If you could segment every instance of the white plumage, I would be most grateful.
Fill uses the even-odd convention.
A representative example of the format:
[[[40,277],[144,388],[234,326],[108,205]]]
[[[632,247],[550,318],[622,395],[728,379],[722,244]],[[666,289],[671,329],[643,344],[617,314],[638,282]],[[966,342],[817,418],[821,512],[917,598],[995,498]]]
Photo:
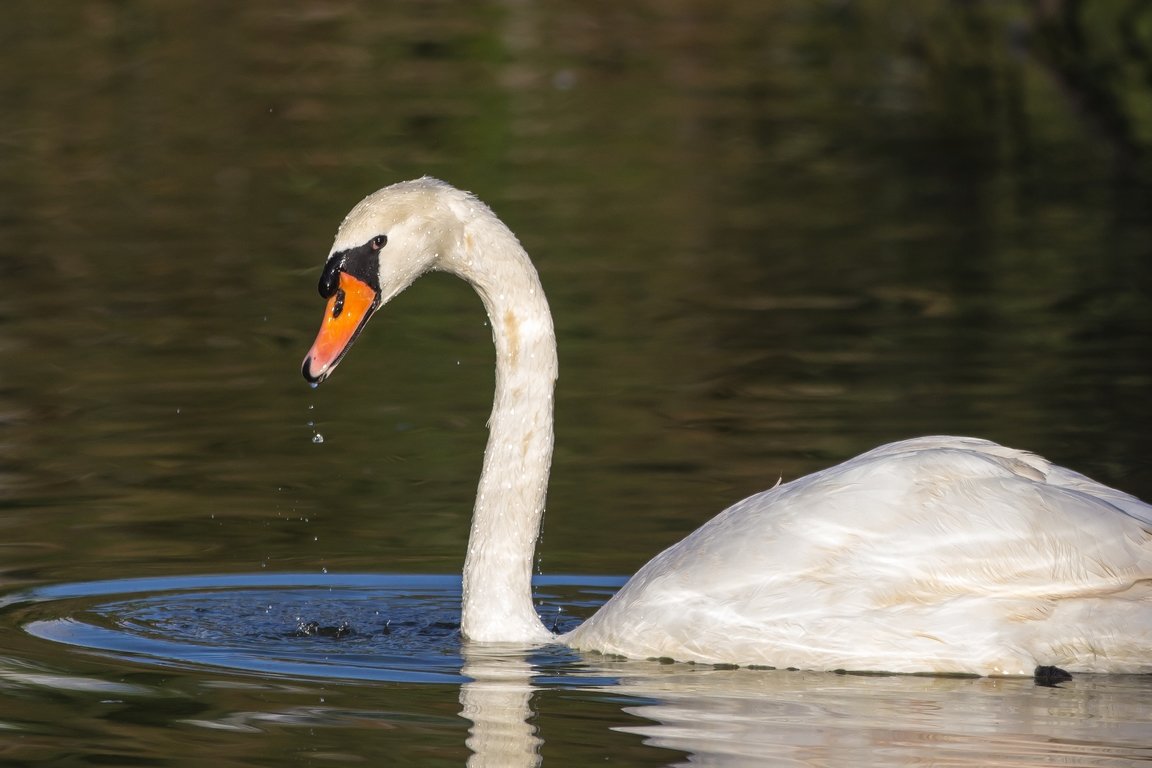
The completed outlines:
[[[1039,664],[1083,671],[1146,671],[1152,669],[1152,509],[1138,500],[1029,454],[973,438],[926,437],[885,445],[846,462],[741,501],[645,565],[602,610],[564,639],[575,646],[622,654],[805,668],[989,674],[1031,674]]]
[[[1087,672],[1152,672],[1152,506],[1029,453],[968,437],[925,437],[884,445],[841,464],[742,500],[651,560],[597,613],[577,629],[555,639],[542,625],[530,600],[532,558],[543,509],[552,448],[552,392],[557,369],[552,319],[535,270],[514,235],[475,197],[430,178],[384,188],[358,204],[340,226],[330,260],[385,234],[389,243],[379,251],[379,304],[393,297],[426,270],[455,272],[476,287],[490,317],[497,354],[496,393],[464,573],[463,634],[473,641],[534,643],[558,640],[578,649],[636,657],[831,670],[1028,675],[1040,664]],[[340,358],[320,359],[319,338],[303,368],[310,381],[325,379]]]

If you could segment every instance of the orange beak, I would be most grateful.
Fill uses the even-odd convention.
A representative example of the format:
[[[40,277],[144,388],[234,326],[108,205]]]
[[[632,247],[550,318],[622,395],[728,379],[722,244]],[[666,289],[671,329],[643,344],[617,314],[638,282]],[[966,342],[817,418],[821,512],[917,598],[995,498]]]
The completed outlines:
[[[314,343],[303,362],[302,369],[303,375],[314,387],[330,375],[379,305],[379,297],[376,291],[365,282],[341,271],[337,290],[329,298],[322,324]]]

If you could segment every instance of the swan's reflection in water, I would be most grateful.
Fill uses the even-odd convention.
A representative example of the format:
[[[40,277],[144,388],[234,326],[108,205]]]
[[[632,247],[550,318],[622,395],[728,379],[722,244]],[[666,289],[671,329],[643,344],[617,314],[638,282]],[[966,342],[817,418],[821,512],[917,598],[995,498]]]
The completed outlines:
[[[534,690],[531,684],[535,671],[529,662],[526,650],[518,646],[482,646],[466,643],[462,649],[465,662],[461,673],[472,680],[462,685],[460,697],[461,715],[472,722],[466,743],[472,753],[468,761],[470,768],[518,768],[541,765],[540,749],[542,742],[530,721],[532,717],[531,700]]]
[[[973,766],[1094,765],[1122,766],[1152,763],[1152,719],[1147,708],[1152,685],[1146,676],[1081,676],[1057,688],[1040,687],[1027,679],[954,678],[898,676],[856,676],[774,670],[727,669],[652,662],[616,662],[593,656],[565,672],[564,689],[580,688],[576,676],[597,680],[588,690],[646,703],[626,705],[622,710],[641,719],[641,724],[614,728],[643,738],[645,745],[669,749],[669,763],[678,764],[678,751],[693,765],[723,766],[770,765],[969,765]],[[534,726],[533,693],[546,696],[548,687],[533,684],[542,677],[526,649],[465,647],[465,675],[472,679],[461,690],[462,715],[473,722],[467,742],[473,753],[469,766],[538,766],[549,732]],[[607,690],[601,683],[606,676],[616,680]]]

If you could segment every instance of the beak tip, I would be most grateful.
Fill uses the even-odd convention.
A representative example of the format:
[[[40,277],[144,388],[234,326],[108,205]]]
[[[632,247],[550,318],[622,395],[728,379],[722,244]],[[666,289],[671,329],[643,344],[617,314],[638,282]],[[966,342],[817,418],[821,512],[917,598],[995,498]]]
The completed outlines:
[[[310,355],[304,359],[301,369],[302,375],[312,388],[316,388],[327,376],[328,370],[324,369],[318,374],[312,373],[312,356]]]

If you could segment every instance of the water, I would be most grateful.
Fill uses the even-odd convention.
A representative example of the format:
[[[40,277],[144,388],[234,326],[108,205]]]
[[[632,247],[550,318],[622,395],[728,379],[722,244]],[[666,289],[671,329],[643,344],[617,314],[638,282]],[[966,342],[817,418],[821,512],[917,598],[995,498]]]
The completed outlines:
[[[394,746],[379,731],[402,731],[416,742],[402,752],[422,764],[440,761],[419,751],[423,738],[464,738],[474,765],[536,765],[552,755],[561,763],[624,758],[628,763],[676,762],[675,752],[706,764],[1001,764],[1124,765],[1152,759],[1147,739],[1147,701],[1152,685],[1145,676],[1082,677],[1054,688],[1028,680],[827,674],[622,660],[574,653],[562,647],[462,646],[457,633],[459,579],[440,576],[274,574],[116,580],[35,588],[11,594],[0,609],[5,624],[28,633],[11,651],[44,655],[46,641],[78,650],[88,671],[68,673],[14,657],[0,659],[0,683],[16,701],[52,693],[57,706],[95,708],[102,729],[127,721],[161,728],[225,754],[255,737],[275,738],[275,747],[318,762],[393,757]],[[566,631],[621,583],[619,579],[540,578],[536,592],[545,616]],[[63,751],[84,737],[65,728],[56,742]],[[4,727],[24,735],[30,724],[9,714]],[[101,759],[129,761],[133,753],[108,751]],[[458,719],[441,709],[445,701],[459,703]],[[617,745],[620,735],[640,737]]]
[[[739,497],[899,438],[928,433],[975,434],[1031,450],[1148,499],[1152,428],[1146,405],[1152,381],[1152,233],[1146,95],[1138,49],[1115,41],[1147,39],[1148,18],[1093,3],[1060,25],[1024,4],[739,3],[555,8],[511,1],[454,8],[423,3],[51,4],[17,0],[0,8],[0,644],[0,762],[23,765],[464,764],[788,764],[1132,765],[1146,762],[1152,683],[1141,677],[1081,677],[1052,689],[1028,681],[844,676],[617,661],[555,648],[470,649],[455,634],[457,588],[493,382],[490,336],[477,298],[450,277],[428,276],[378,316],[331,381],[310,390],[298,373],[323,309],[314,287],[335,226],[354,201],[388,182],[429,173],[480,193],[519,235],[539,267],[561,338],[556,456],[539,562],[538,604],[548,622],[578,621],[648,558]]]
[[[49,586],[12,593],[4,602],[13,622],[34,637],[113,655],[147,658],[150,664],[181,666],[210,665],[248,672],[296,677],[427,683],[464,682],[459,633],[460,578],[455,576],[356,574],[329,575],[279,573],[115,580]],[[549,591],[547,620],[556,632],[571,630],[587,612],[623,583],[623,579],[598,577],[541,578],[541,587]],[[572,592],[560,600],[556,590]]]

